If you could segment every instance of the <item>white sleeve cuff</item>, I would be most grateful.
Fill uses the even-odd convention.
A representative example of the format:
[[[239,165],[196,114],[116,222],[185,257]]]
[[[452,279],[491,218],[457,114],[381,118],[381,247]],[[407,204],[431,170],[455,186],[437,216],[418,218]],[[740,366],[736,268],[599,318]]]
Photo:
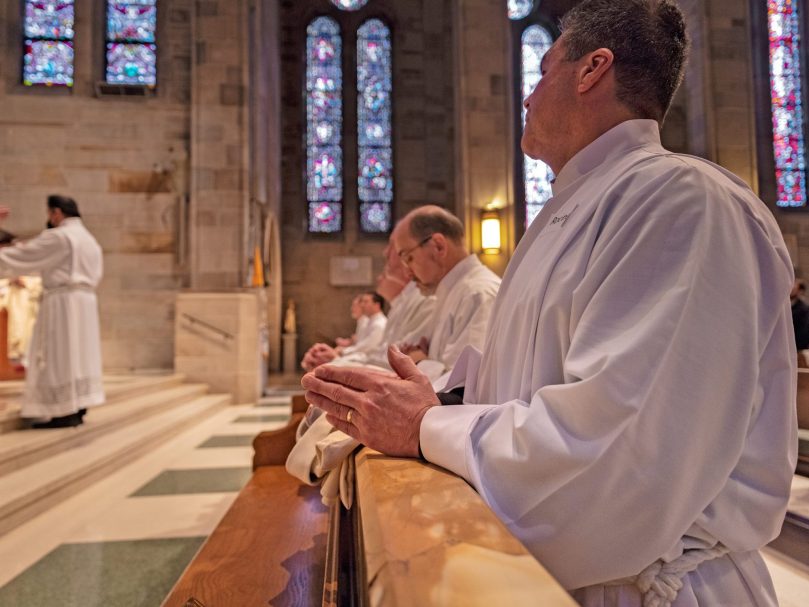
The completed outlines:
[[[439,361],[431,359],[425,359],[416,364],[419,370],[429,378],[431,382],[435,381],[443,375],[446,369],[445,365]]]
[[[484,415],[497,405],[453,405],[449,406],[436,406],[429,409],[423,417],[420,428],[420,446],[425,459],[454,473],[474,485],[472,474],[468,467],[467,450],[470,445],[469,440],[471,429],[480,417]]]

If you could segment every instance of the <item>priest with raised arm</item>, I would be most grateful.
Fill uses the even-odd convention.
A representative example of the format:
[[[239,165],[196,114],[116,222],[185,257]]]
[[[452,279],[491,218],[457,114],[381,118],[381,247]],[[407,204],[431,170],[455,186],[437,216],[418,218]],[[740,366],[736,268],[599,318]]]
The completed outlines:
[[[546,161],[557,176],[551,198],[519,244],[504,277],[482,352],[466,350],[446,388],[464,385],[463,404],[447,407],[409,358],[392,348],[389,357],[398,379],[355,369],[323,368],[303,378],[307,401],[326,411],[332,424],[370,447],[394,456],[422,457],[467,479],[509,528],[583,606],[772,606],[778,604],[760,549],[778,535],[786,509],[797,452],[795,361],[789,296],[793,270],[780,231],[769,210],[738,177],[706,161],[669,152],[661,146],[659,130],[683,73],[688,43],[683,15],[673,0],[584,0],[563,19],[562,35],[542,59],[542,80],[526,100],[527,120],[521,146],[528,155]]]
[[[102,371],[98,306],[95,292],[103,273],[102,249],[83,223],[76,203],[72,198],[52,194],[47,200],[47,229],[34,238],[0,250],[0,276],[11,277],[36,273],[42,276],[43,294],[31,341],[21,413],[21,417],[32,419],[34,428],[54,428],[82,425],[86,408],[102,404],[105,400]],[[7,217],[10,211],[4,207],[0,209],[0,219]]]

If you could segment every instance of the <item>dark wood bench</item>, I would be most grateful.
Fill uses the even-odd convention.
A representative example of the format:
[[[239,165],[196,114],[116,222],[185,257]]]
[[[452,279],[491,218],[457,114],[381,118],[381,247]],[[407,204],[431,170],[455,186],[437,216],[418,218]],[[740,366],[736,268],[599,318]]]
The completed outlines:
[[[260,433],[254,441],[254,474],[211,535],[203,545],[163,603],[163,607],[233,607],[309,605],[321,604],[323,598],[326,564],[329,511],[322,503],[318,488],[304,485],[287,473],[283,465],[294,442],[295,429],[307,406],[301,397],[293,400],[293,414],[289,424],[283,429]]]

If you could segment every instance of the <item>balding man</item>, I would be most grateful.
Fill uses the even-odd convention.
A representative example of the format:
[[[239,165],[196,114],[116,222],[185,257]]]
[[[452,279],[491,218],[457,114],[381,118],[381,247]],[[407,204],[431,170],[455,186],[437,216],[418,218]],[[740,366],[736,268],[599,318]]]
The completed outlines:
[[[789,294],[793,279],[789,256],[774,217],[739,178],[704,160],[670,153],[661,146],[659,129],[683,73],[687,43],[684,17],[672,0],[583,0],[564,19],[561,37],[542,59],[542,80],[525,102],[527,116],[522,150],[548,163],[555,174],[554,195],[524,235],[506,272],[482,352],[456,368],[448,386],[465,383],[464,405],[442,407],[429,382],[406,357],[392,348],[389,356],[399,378],[384,377],[359,370],[325,368],[303,378],[307,401],[326,411],[331,423],[370,447],[392,455],[417,457],[420,447],[425,458],[467,479],[508,527],[584,606],[769,606],[778,604],[770,577],[758,550],[779,534],[788,501],[797,448],[795,366]]]
[[[437,299],[434,329],[430,335],[404,349],[431,380],[435,380],[452,368],[465,347],[470,346],[482,348],[488,322],[501,280],[497,275],[481,264],[475,255],[469,253],[465,245],[463,226],[459,219],[441,207],[429,205],[415,209],[403,218],[392,239],[398,255],[408,270],[409,275],[423,293],[434,293]]]

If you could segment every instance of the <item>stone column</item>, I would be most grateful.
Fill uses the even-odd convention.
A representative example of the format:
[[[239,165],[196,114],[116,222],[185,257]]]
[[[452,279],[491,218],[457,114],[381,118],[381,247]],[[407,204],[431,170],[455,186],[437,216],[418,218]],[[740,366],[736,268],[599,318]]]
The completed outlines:
[[[191,170],[190,240],[191,262],[191,287],[195,289],[227,289],[245,285],[248,255],[247,228],[249,203],[248,182],[248,118],[246,89],[249,75],[247,43],[247,0],[195,0],[192,26],[194,43],[192,67]]]

